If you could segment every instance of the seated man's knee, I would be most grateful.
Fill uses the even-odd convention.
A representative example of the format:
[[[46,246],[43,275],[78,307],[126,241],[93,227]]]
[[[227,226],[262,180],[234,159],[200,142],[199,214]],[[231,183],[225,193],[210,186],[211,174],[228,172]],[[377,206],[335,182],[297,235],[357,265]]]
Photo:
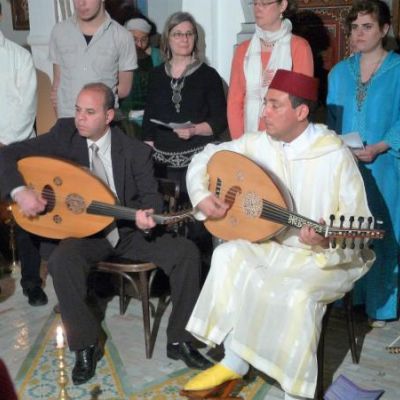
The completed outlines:
[[[53,276],[61,269],[61,270],[65,269],[65,265],[68,264],[72,268],[78,264],[79,255],[75,248],[75,244],[78,239],[67,239],[60,242],[52,251],[48,257],[47,262],[49,274]]]

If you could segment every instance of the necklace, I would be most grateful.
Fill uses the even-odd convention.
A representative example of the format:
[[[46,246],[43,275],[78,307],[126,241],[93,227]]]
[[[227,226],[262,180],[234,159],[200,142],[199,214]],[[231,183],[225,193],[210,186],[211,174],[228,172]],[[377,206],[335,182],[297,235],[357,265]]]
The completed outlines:
[[[262,39],[261,38],[262,45],[267,48],[273,48],[275,44],[275,42],[268,42]]]
[[[170,84],[172,91],[172,95],[171,100],[175,107],[176,112],[180,114],[180,110],[182,98],[182,94],[181,92],[184,86],[185,79],[185,75],[184,75],[179,78],[175,79],[176,78],[171,78]]]
[[[364,101],[367,96],[367,92],[373,78],[373,77],[381,64],[385,56],[385,51],[381,56],[380,58],[375,64],[375,66],[371,74],[368,79],[364,82],[362,81],[361,72],[361,60],[360,63],[360,67],[358,72],[357,81],[356,94],[357,110],[360,112]],[[370,63],[369,65],[373,65],[374,63]]]

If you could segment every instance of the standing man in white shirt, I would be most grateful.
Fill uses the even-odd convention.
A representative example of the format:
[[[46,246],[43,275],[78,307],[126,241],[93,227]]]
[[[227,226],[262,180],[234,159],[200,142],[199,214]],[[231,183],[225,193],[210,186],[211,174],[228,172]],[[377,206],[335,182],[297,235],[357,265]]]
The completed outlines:
[[[37,86],[36,73],[30,53],[19,45],[5,38],[0,29],[0,147],[36,136],[33,127],[36,114],[37,99],[36,92]],[[40,257],[37,249],[34,244],[34,239],[26,232],[18,228],[16,234],[17,245],[21,267],[21,284],[24,295],[28,297],[29,304],[36,306],[44,305],[49,300],[41,287],[42,283],[40,276]],[[0,3],[0,21],[2,13]]]
[[[59,23],[53,28],[50,41],[50,60],[53,64],[53,70],[52,101],[57,113],[58,118],[69,118],[75,115],[75,101],[79,92],[84,85],[90,82],[101,82],[111,88],[116,96],[120,98],[126,97],[130,93],[133,77],[133,70],[137,68],[137,59],[135,47],[130,34],[126,29],[113,20],[105,10],[104,0],[74,0],[75,14],[66,20]]]
[[[19,45],[5,38],[0,29],[0,136],[0,146],[7,145],[14,142],[23,140],[35,136],[33,126],[36,114],[36,73],[30,53]],[[0,5],[0,19],[1,17],[1,3]]]

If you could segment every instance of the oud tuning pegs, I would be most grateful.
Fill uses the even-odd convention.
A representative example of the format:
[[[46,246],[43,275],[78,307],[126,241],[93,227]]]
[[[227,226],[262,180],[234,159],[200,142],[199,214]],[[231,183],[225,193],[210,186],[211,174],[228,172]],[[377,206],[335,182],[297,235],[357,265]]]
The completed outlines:
[[[335,215],[331,214],[329,218],[330,222],[330,226],[332,229],[333,225],[335,219]],[[336,240],[337,239],[333,238],[331,240],[331,246],[332,248],[336,248]]]
[[[394,354],[400,354],[400,346],[387,346],[386,349],[389,353]]]
[[[358,220],[359,226],[358,224],[358,229],[362,229],[362,225],[364,222],[365,218],[361,216],[357,218],[359,219]],[[360,246],[359,244],[360,249],[363,249],[364,247],[364,239],[361,239]]]
[[[342,229],[344,224],[345,217],[346,216],[342,215],[340,217],[340,229]],[[344,249],[346,248],[346,239],[343,239],[341,248]]]
[[[343,216],[342,214],[340,217],[340,228],[342,229],[344,224],[345,218],[344,214]],[[341,245],[341,248],[344,249],[346,248],[346,240],[343,238]]]
[[[351,230],[353,228],[353,224],[355,220],[354,216],[350,216],[349,219],[349,226]],[[355,240],[354,235],[352,239],[351,238],[350,248],[353,249],[355,248]]]

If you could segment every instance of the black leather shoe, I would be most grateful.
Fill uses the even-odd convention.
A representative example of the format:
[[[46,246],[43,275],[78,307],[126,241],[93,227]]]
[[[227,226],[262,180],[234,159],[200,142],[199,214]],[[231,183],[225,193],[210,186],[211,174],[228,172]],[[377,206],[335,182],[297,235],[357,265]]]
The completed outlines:
[[[182,360],[189,368],[200,369],[204,370],[214,365],[206,358],[189,342],[182,342],[177,344],[167,344],[167,357],[176,360]]]
[[[41,287],[38,286],[36,287],[25,289],[23,289],[23,293],[28,299],[29,304],[33,306],[40,306],[44,305],[48,303],[48,299],[47,296]]]
[[[97,363],[103,357],[103,353],[101,349],[98,345],[93,345],[86,348],[75,352],[76,356],[75,364],[72,371],[72,380],[75,385],[79,385],[84,383],[90,380],[95,374]]]

